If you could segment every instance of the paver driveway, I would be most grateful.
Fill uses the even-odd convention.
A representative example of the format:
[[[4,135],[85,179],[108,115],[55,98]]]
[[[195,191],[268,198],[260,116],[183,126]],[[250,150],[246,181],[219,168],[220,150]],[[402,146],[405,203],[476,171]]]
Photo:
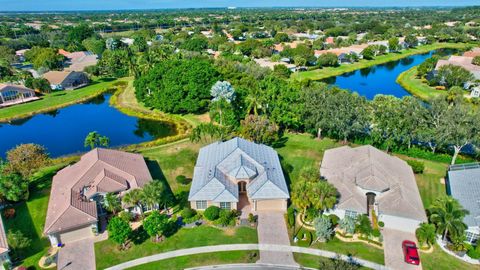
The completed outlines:
[[[405,232],[391,229],[383,229],[384,244],[384,248],[385,264],[388,268],[396,270],[417,270],[422,269],[421,265],[419,266],[415,266],[404,262],[404,257],[402,247],[402,241],[407,240],[413,241],[418,244],[414,233]],[[420,253],[420,260],[422,260]]]
[[[93,238],[89,238],[73,242],[70,242],[60,249],[58,256],[57,265],[57,269],[66,270],[93,270],[96,268]]]
[[[291,245],[290,244],[288,233],[283,212],[268,211],[270,212],[258,212],[258,236],[259,244]],[[261,249],[260,254],[260,259],[257,263],[271,264],[288,265],[299,266],[294,260],[292,252],[263,251]]]

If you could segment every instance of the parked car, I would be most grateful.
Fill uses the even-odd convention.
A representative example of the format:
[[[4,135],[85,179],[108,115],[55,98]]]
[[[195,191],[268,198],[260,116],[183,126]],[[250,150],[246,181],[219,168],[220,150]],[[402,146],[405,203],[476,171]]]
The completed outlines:
[[[411,241],[407,240],[404,240],[402,243],[403,252],[404,254],[404,258],[405,262],[409,264],[418,265],[420,264],[420,260],[417,248],[415,243]]]

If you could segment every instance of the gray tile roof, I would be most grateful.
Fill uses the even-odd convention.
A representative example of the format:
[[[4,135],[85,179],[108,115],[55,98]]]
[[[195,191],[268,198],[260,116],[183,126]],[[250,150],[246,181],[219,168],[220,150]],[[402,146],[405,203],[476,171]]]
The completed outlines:
[[[426,216],[412,169],[406,162],[396,157],[388,155],[372,146],[367,145],[354,148],[347,146],[332,149],[325,151],[320,170],[321,175],[336,187],[340,195],[339,201],[337,205],[338,209],[351,210],[366,214],[367,210],[367,204],[366,193],[370,191],[377,193],[376,200],[378,204],[380,214],[402,217],[420,221],[427,221]]]
[[[470,227],[480,226],[480,163],[471,163],[473,164],[457,165],[451,166],[448,173],[448,185],[450,194],[453,198],[457,199],[464,208],[470,212],[464,219],[464,222]]]
[[[262,144],[258,144],[239,138],[235,138],[225,142],[216,142],[204,147],[200,151],[194,170],[194,174],[189,196],[189,200],[193,201],[198,200],[209,200],[217,202],[238,202],[238,187],[235,181],[242,179],[247,179],[247,194],[250,199],[289,199],[289,193],[277,153],[273,148]]]

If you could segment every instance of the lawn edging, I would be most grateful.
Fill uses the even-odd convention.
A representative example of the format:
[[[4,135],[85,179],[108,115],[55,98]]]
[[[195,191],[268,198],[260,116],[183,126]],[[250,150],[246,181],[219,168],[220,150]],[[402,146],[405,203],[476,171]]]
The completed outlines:
[[[338,67],[330,67],[301,72],[292,74],[291,78],[297,80],[320,80],[341,75],[350,72],[382,64],[393,61],[399,60],[406,57],[418,54],[427,53],[433,50],[450,48],[451,49],[464,49],[471,45],[467,43],[435,43],[433,44],[420,46],[412,49],[403,50],[399,53],[389,53],[385,55],[379,56],[372,60],[365,60],[363,59],[358,62],[351,64],[342,65]]]

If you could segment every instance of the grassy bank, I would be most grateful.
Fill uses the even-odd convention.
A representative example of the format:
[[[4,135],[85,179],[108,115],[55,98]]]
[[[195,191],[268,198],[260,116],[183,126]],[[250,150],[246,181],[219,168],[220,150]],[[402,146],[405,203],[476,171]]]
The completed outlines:
[[[16,119],[32,116],[36,114],[43,113],[62,108],[74,104],[86,101],[95,97],[111,89],[115,88],[117,83],[122,80],[102,79],[103,80],[94,81],[88,86],[74,90],[59,91],[44,95],[41,99],[33,102],[16,105],[6,108],[0,109],[0,122],[4,122]]]
[[[131,260],[147,256],[158,253],[181,249],[203,246],[223,244],[238,244],[257,243],[258,241],[256,229],[245,227],[218,229],[207,225],[194,228],[182,228],[174,235],[159,243],[155,243],[151,241],[149,236],[144,232],[137,232],[132,246],[127,251],[119,251],[117,244],[110,240],[106,240],[95,244],[96,263],[97,269],[101,269]]]
[[[198,254],[186,256],[182,256],[141,265],[127,269],[134,270],[155,270],[159,269],[182,270],[186,268],[213,265],[227,264],[250,263],[255,263],[257,259],[258,261],[259,255],[258,251],[251,250],[253,251],[235,251],[221,252]]]
[[[358,62],[351,64],[344,64],[338,67],[328,67],[309,71],[293,73],[292,76],[293,79],[302,80],[321,80],[326,78],[340,75],[360,69],[370,67],[376,65],[383,64],[391,61],[395,61],[409,56],[419,54],[426,53],[433,50],[445,48],[459,49],[463,49],[470,46],[469,44],[461,43],[436,43],[434,44],[426,45],[411,49],[403,50],[397,53],[391,53],[384,55],[379,56],[372,60],[367,60],[363,59]]]
[[[157,110],[150,110],[138,102],[136,98],[133,83],[133,78],[128,78],[126,87],[118,90],[114,94],[110,99],[110,105],[116,108],[123,113],[128,115],[146,119],[165,122],[173,125],[176,132],[176,135],[160,138],[155,140],[126,147],[127,150],[137,150],[143,148],[174,142],[183,139],[187,138],[192,127],[195,123],[191,120],[187,120],[181,116],[164,113]]]
[[[415,66],[406,71],[405,71],[398,76],[396,82],[399,84],[410,93],[415,96],[425,101],[430,100],[438,96],[446,95],[446,91],[438,90],[428,85],[422,81],[422,79],[417,78],[417,66]]]

